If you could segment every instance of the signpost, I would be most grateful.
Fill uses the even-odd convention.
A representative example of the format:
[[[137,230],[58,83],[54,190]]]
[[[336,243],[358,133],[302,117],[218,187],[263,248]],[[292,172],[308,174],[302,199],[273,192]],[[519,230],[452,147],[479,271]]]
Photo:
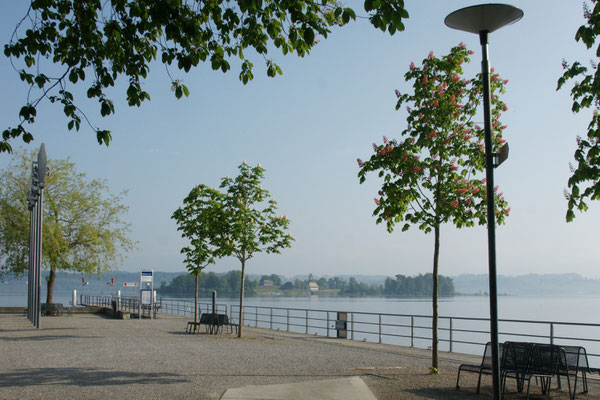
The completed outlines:
[[[154,311],[154,300],[153,295],[154,291],[153,286],[153,270],[141,270],[140,281],[141,290],[140,291],[140,298],[139,311],[138,315],[141,320],[142,316],[143,305],[149,305],[150,313],[150,318],[153,319]]]

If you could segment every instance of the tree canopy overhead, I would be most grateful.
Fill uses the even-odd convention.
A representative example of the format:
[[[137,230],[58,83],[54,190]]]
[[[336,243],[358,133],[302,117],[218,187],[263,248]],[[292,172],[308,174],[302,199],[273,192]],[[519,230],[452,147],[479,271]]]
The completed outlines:
[[[572,174],[568,181],[569,189],[565,190],[565,196],[568,201],[568,209],[566,215],[567,222],[571,222],[575,217],[575,210],[586,211],[588,207],[586,200],[600,200],[600,71],[598,67],[600,56],[600,44],[596,44],[600,31],[600,1],[592,0],[593,10],[584,2],[584,16],[587,22],[577,30],[575,37],[576,41],[580,41],[589,49],[595,48],[596,61],[591,61],[589,68],[577,60],[570,65],[565,59],[563,63],[564,72],[558,81],[557,90],[561,89],[567,82],[574,81],[570,94],[573,100],[572,111],[578,113],[583,110],[592,109],[593,113],[588,126],[586,137],[577,136],[577,148],[574,154],[576,164],[571,166]]]
[[[158,58],[163,64],[187,72],[202,62],[209,62],[213,70],[229,71],[233,59],[240,59],[239,79],[245,84],[253,78],[253,63],[247,53],[256,53],[265,60],[267,76],[282,74],[281,68],[266,55],[276,47],[284,54],[293,53],[303,57],[316,45],[318,36],[326,38],[332,26],[343,25],[356,18],[354,10],[343,6],[336,0],[207,0],[32,0],[26,14],[16,27],[13,36],[4,49],[5,55],[10,58],[21,79],[30,86],[26,104],[20,109],[18,125],[3,130],[0,152],[11,151],[9,140],[21,136],[26,143],[34,139],[27,126],[35,122],[38,104],[47,100],[63,108],[69,130],[79,130],[83,120],[95,131],[99,143],[108,145],[111,139],[111,131],[95,127],[80,107],[71,90],[76,84],[87,88],[87,97],[98,102],[101,117],[115,113],[114,103],[106,92],[121,77],[127,80],[126,98],[129,106],[139,106],[151,96],[142,87],[142,82],[148,75],[151,63]],[[364,8],[372,25],[391,34],[404,29],[403,20],[409,17],[402,1],[365,0]],[[172,79],[172,88],[177,98],[189,95],[189,89],[177,79]]]

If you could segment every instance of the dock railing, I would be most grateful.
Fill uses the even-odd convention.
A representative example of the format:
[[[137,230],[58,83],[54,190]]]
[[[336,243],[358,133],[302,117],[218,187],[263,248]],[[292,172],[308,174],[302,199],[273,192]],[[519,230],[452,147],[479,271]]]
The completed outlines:
[[[361,312],[354,311],[272,307],[244,305],[244,325],[253,327],[331,337],[337,337],[336,323],[338,312],[346,312],[346,329],[348,339],[430,349],[432,338],[432,317],[428,315]],[[600,367],[600,324],[535,320],[499,319],[499,341],[525,341],[563,345],[576,345],[585,347],[592,367]],[[438,322],[439,349],[443,351],[480,355],[490,336],[488,318],[440,316]],[[184,316],[194,316],[194,301],[159,298],[156,302],[157,312]],[[234,304],[217,304],[215,312],[227,315],[232,323],[239,323],[239,306]],[[110,307],[115,296],[82,296],[82,304]],[[139,297],[120,297],[120,308],[125,309],[137,310]],[[212,312],[212,302],[198,302],[199,312]]]

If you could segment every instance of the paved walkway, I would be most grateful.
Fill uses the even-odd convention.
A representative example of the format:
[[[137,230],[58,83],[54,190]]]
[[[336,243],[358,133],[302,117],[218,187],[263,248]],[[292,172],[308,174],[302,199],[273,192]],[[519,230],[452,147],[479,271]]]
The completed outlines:
[[[472,373],[461,379],[461,391],[454,390],[458,364],[466,361],[477,362],[480,357],[440,353],[440,376],[428,375],[430,351],[258,329],[245,328],[245,338],[239,339],[231,334],[213,335],[203,334],[189,335],[184,333],[187,319],[165,315],[155,320],[116,320],[89,314],[58,317],[42,317],[42,329],[36,331],[22,315],[0,314],[0,399],[170,399],[237,399],[304,399],[360,400],[423,399],[488,399],[491,391],[489,377],[483,379],[482,395],[475,395],[476,378]],[[589,394],[576,397],[583,399],[600,399],[600,385],[592,380]],[[567,399],[566,392],[552,390],[552,399]],[[506,398],[525,398],[511,392]],[[533,387],[532,392],[539,394],[539,387]]]

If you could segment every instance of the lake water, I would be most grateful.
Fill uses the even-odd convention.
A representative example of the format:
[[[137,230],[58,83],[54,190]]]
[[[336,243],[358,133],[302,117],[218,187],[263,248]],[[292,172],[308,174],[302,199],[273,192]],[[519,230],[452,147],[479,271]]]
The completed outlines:
[[[296,297],[273,297],[246,297],[245,302],[246,323],[254,326],[258,318],[258,326],[285,329],[301,332],[305,331],[305,309],[312,310],[309,333],[326,335],[328,322],[331,336],[336,334],[333,328],[336,312],[354,313],[355,329],[354,339],[378,342],[379,338],[378,329],[379,316],[370,314],[395,314],[425,316],[413,318],[413,335],[418,338],[413,340],[414,346],[427,348],[431,343],[426,338],[430,337],[431,319],[426,317],[432,315],[431,299],[405,299],[374,297],[322,297],[318,296]],[[544,297],[500,296],[498,300],[499,319],[509,320],[550,321],[572,323],[600,324],[600,316],[596,311],[600,303],[600,296]],[[439,317],[452,317],[452,322],[447,318],[440,318],[440,349],[449,350],[450,331],[452,327],[453,351],[466,353],[481,354],[481,347],[460,342],[476,342],[483,343],[489,340],[489,334],[471,331],[489,332],[489,321],[460,320],[462,318],[489,318],[489,298],[482,296],[458,296],[439,300]],[[527,340],[526,334],[549,337],[552,333],[555,342],[584,345],[589,353],[600,355],[600,342],[588,341],[572,341],[573,337],[595,340],[600,340],[600,327],[586,327],[555,324],[532,323],[526,324],[505,321],[499,323],[500,340]],[[410,317],[383,315],[382,320],[383,343],[410,345]],[[26,295],[9,295],[0,293],[0,306],[26,306]],[[57,293],[54,302],[71,303],[71,293]],[[236,306],[240,300],[236,298],[219,298],[217,303]],[[589,359],[593,365],[600,365],[600,357],[594,356]],[[206,304],[211,301],[205,298],[199,301]],[[532,341],[549,341],[535,337]],[[288,312],[284,309],[295,309],[302,310]],[[179,300],[193,301],[193,297]],[[330,313],[319,312],[314,310],[330,311]]]

